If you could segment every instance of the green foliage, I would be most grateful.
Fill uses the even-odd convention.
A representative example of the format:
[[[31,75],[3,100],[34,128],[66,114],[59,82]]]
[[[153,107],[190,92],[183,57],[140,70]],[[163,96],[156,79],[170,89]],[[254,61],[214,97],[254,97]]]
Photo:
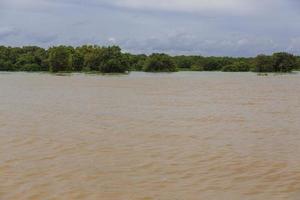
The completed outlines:
[[[138,55],[134,55],[127,53],[126,52],[123,56],[123,60],[126,62],[129,67],[129,70],[132,71],[142,71],[147,59],[147,56],[143,54]]]
[[[250,65],[249,63],[243,61],[239,61],[232,64],[228,65],[227,65],[222,68],[222,71],[227,72],[245,72],[250,71],[251,66]]]
[[[272,57],[273,56],[262,55],[258,55],[255,59],[255,65],[253,69],[253,71],[258,72],[274,72],[274,61]]]
[[[274,53],[272,56],[260,55],[255,58],[255,66],[254,71],[257,72],[291,72],[292,70],[297,68],[297,62],[296,57],[291,54],[283,52],[279,52],[281,53]]]
[[[15,69],[15,68],[11,61],[6,61],[2,59],[0,59],[0,71],[14,71]]]
[[[129,70],[128,63],[125,56],[122,55],[120,47],[116,46],[112,46],[112,47],[103,48],[101,58],[100,56],[101,61],[99,67],[99,71],[103,73],[124,73]]]
[[[300,70],[300,57],[296,57],[295,70]]]
[[[194,60],[189,56],[175,56],[174,59],[175,65],[176,63],[177,68],[190,69],[191,69],[191,68],[194,63],[193,64]]]
[[[144,68],[144,71],[149,72],[176,72],[177,70],[176,66],[172,59],[169,55],[163,54],[153,54],[149,56]]]
[[[49,55],[50,71],[53,72],[71,71],[70,61],[71,57],[71,49],[67,47],[63,46],[59,46],[57,47],[53,47],[49,49]]]
[[[108,61],[102,64],[100,68],[100,72],[105,73],[122,73],[126,72],[126,68],[121,67],[123,66],[121,62],[119,61],[121,60],[115,59],[109,59]]]
[[[22,65],[22,67],[18,70],[22,71],[35,72],[42,71],[42,70],[41,66],[36,63],[30,63],[32,64],[28,64]]]
[[[69,56],[69,59],[68,64],[71,66],[69,66],[72,70],[73,71],[79,72],[82,71],[84,64],[84,59],[83,55],[79,53],[79,52],[75,50],[75,52]]]
[[[173,72],[178,70],[176,69],[198,71],[247,71],[251,70],[257,72],[289,72],[293,70],[300,70],[300,58],[286,52],[275,53],[271,56],[265,55],[259,55],[254,58],[211,57],[195,56],[170,56],[166,54],[153,54],[149,56],[143,54],[139,55],[135,55],[128,53],[123,53],[118,46],[103,47],[95,45],[84,45],[79,47],[74,48],[70,46],[58,46],[45,49],[35,46],[13,47],[0,46],[0,71],[45,71],[58,72],[85,71],[87,72],[92,71],[104,73],[123,73],[129,71],[165,72]]]
[[[203,66],[202,66],[199,64],[195,64],[191,66],[191,70],[194,71],[204,71]]]
[[[83,53],[81,54],[84,55],[84,66],[85,70],[98,71],[99,69],[100,63],[101,65],[102,48],[98,46],[84,46],[78,49],[78,50]]]
[[[274,66],[274,71],[277,72],[290,72],[294,69],[292,68],[296,68],[296,58],[291,54],[283,52],[279,52],[281,53],[274,53],[272,57],[273,57]]]
[[[209,58],[205,58],[203,62],[203,70],[206,71],[219,71],[221,70],[223,66],[224,66],[232,63],[228,61],[228,60],[224,58],[212,57],[207,57]]]

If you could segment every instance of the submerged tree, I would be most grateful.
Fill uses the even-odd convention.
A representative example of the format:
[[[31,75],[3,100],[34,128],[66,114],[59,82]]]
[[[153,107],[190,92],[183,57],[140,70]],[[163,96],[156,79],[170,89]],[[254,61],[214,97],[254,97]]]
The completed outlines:
[[[259,72],[290,72],[294,69],[296,69],[297,64],[295,56],[294,56],[291,54],[283,52],[279,52],[281,53],[274,53],[272,56],[260,55],[255,58],[255,66],[254,71]]]
[[[58,46],[45,49],[35,46],[13,47],[0,46],[0,71],[41,71],[62,72],[66,71],[70,72],[91,71],[106,73],[122,73],[130,71],[165,72],[172,72],[177,71],[177,69],[197,71],[246,71],[250,70],[258,72],[289,72],[295,69],[300,69],[300,58],[286,52],[275,53],[271,56],[265,55],[260,55],[254,58],[213,57],[193,56],[170,56],[166,54],[153,54],[149,56],[143,54],[137,55],[122,52],[119,46],[102,47],[97,45],[84,45],[79,47],[74,48],[70,46]]]

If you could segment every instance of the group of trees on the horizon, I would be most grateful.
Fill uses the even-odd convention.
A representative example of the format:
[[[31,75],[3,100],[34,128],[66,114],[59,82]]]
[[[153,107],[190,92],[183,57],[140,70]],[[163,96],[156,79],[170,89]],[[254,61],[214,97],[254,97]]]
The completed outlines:
[[[123,53],[120,47],[116,46],[103,47],[95,45],[84,45],[79,47],[65,46],[60,45],[46,49],[35,46],[13,47],[0,46],[0,71],[39,71],[62,72],[82,72],[123,73],[133,71],[160,72],[174,72],[180,70],[203,71],[245,72],[247,71],[260,72],[290,72],[300,68],[300,58],[288,53],[282,52],[271,55],[259,55],[253,58],[214,57],[194,56],[172,56],[165,54],[161,54],[155,53],[148,56],[144,54],[139,55],[135,55],[128,53]]]

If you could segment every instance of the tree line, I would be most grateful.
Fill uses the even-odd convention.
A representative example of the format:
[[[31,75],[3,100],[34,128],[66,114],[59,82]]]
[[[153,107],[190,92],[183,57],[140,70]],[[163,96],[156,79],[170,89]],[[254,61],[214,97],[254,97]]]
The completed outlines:
[[[160,72],[173,72],[181,70],[200,71],[248,72],[249,71],[258,72],[289,72],[300,69],[300,57],[284,52],[275,53],[272,55],[260,55],[250,58],[238,57],[215,57],[193,56],[172,56],[164,54],[155,53],[150,55],[141,54],[137,55],[122,52],[121,48],[117,46],[113,46],[103,47],[95,45],[84,45],[79,47],[65,46],[64,45],[51,47],[47,49],[35,46],[13,47],[0,46],[0,71],[27,71],[36,72],[40,71],[59,72],[90,72],[113,73],[123,73],[131,71]]]

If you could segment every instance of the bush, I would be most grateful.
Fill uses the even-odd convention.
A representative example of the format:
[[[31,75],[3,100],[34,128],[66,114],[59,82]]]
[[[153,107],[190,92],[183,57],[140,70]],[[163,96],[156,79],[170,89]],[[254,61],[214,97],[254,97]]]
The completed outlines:
[[[274,67],[274,71],[277,72],[291,72],[295,67],[296,69],[296,58],[291,54],[283,52],[279,53],[274,53],[272,57],[273,57]]]
[[[299,71],[300,69],[300,57],[297,57],[296,60],[296,64],[294,68],[294,69]]]
[[[221,70],[222,66],[224,66],[224,63],[220,59],[213,57],[209,57],[205,58],[203,65],[203,70],[206,71],[217,71]]]
[[[297,67],[297,61],[295,57],[291,54],[283,52],[279,53],[274,53],[272,56],[260,55],[255,58],[255,66],[254,71],[257,72],[290,72]]]
[[[250,71],[250,65],[248,63],[240,61],[241,62],[236,62],[232,64],[224,66],[222,69],[222,71],[227,72],[245,72]]]
[[[7,61],[0,59],[0,71],[13,71],[15,70],[15,66],[13,65],[11,61]]]
[[[31,63],[33,64],[26,64],[19,69],[22,71],[26,71],[33,72],[42,71],[41,66],[35,63]]]
[[[165,54],[152,54],[148,59],[144,68],[144,71],[149,72],[176,72],[177,70],[176,66],[174,62],[170,56]]]
[[[191,70],[194,71],[203,71],[203,67],[201,65],[197,65],[195,64],[191,66]]]
[[[49,49],[49,55],[50,71],[53,72],[71,71],[71,68],[69,64],[71,52],[70,53],[71,49],[68,47],[63,46],[59,46],[57,47],[53,47]]]
[[[100,72],[105,73],[126,73],[124,72],[128,71],[126,64],[122,64],[121,60],[117,59],[111,59],[109,60],[104,63],[103,63],[101,67],[99,67]]]
[[[193,64],[193,59],[189,56],[177,56],[173,57],[173,59],[177,67],[183,69],[191,69],[191,68]]]
[[[272,56],[260,55],[258,55],[255,59],[255,65],[253,69],[254,72],[274,72],[274,62]]]
[[[124,53],[119,46],[102,47],[97,45],[85,45],[75,48],[71,46],[56,46],[46,49],[34,46],[16,47],[10,47],[0,46],[0,71],[48,71],[57,72],[88,71],[108,73],[122,73],[133,70],[152,72],[174,72],[178,69],[184,70],[201,71],[246,71],[252,70],[252,71],[265,73],[268,72],[289,72],[296,69],[300,71],[300,58],[286,52],[275,53],[271,56],[264,55],[260,55],[255,58],[245,58],[223,57],[183,56],[170,56],[166,54],[153,54],[149,56],[143,54],[139,55],[135,55],[128,53]]]

